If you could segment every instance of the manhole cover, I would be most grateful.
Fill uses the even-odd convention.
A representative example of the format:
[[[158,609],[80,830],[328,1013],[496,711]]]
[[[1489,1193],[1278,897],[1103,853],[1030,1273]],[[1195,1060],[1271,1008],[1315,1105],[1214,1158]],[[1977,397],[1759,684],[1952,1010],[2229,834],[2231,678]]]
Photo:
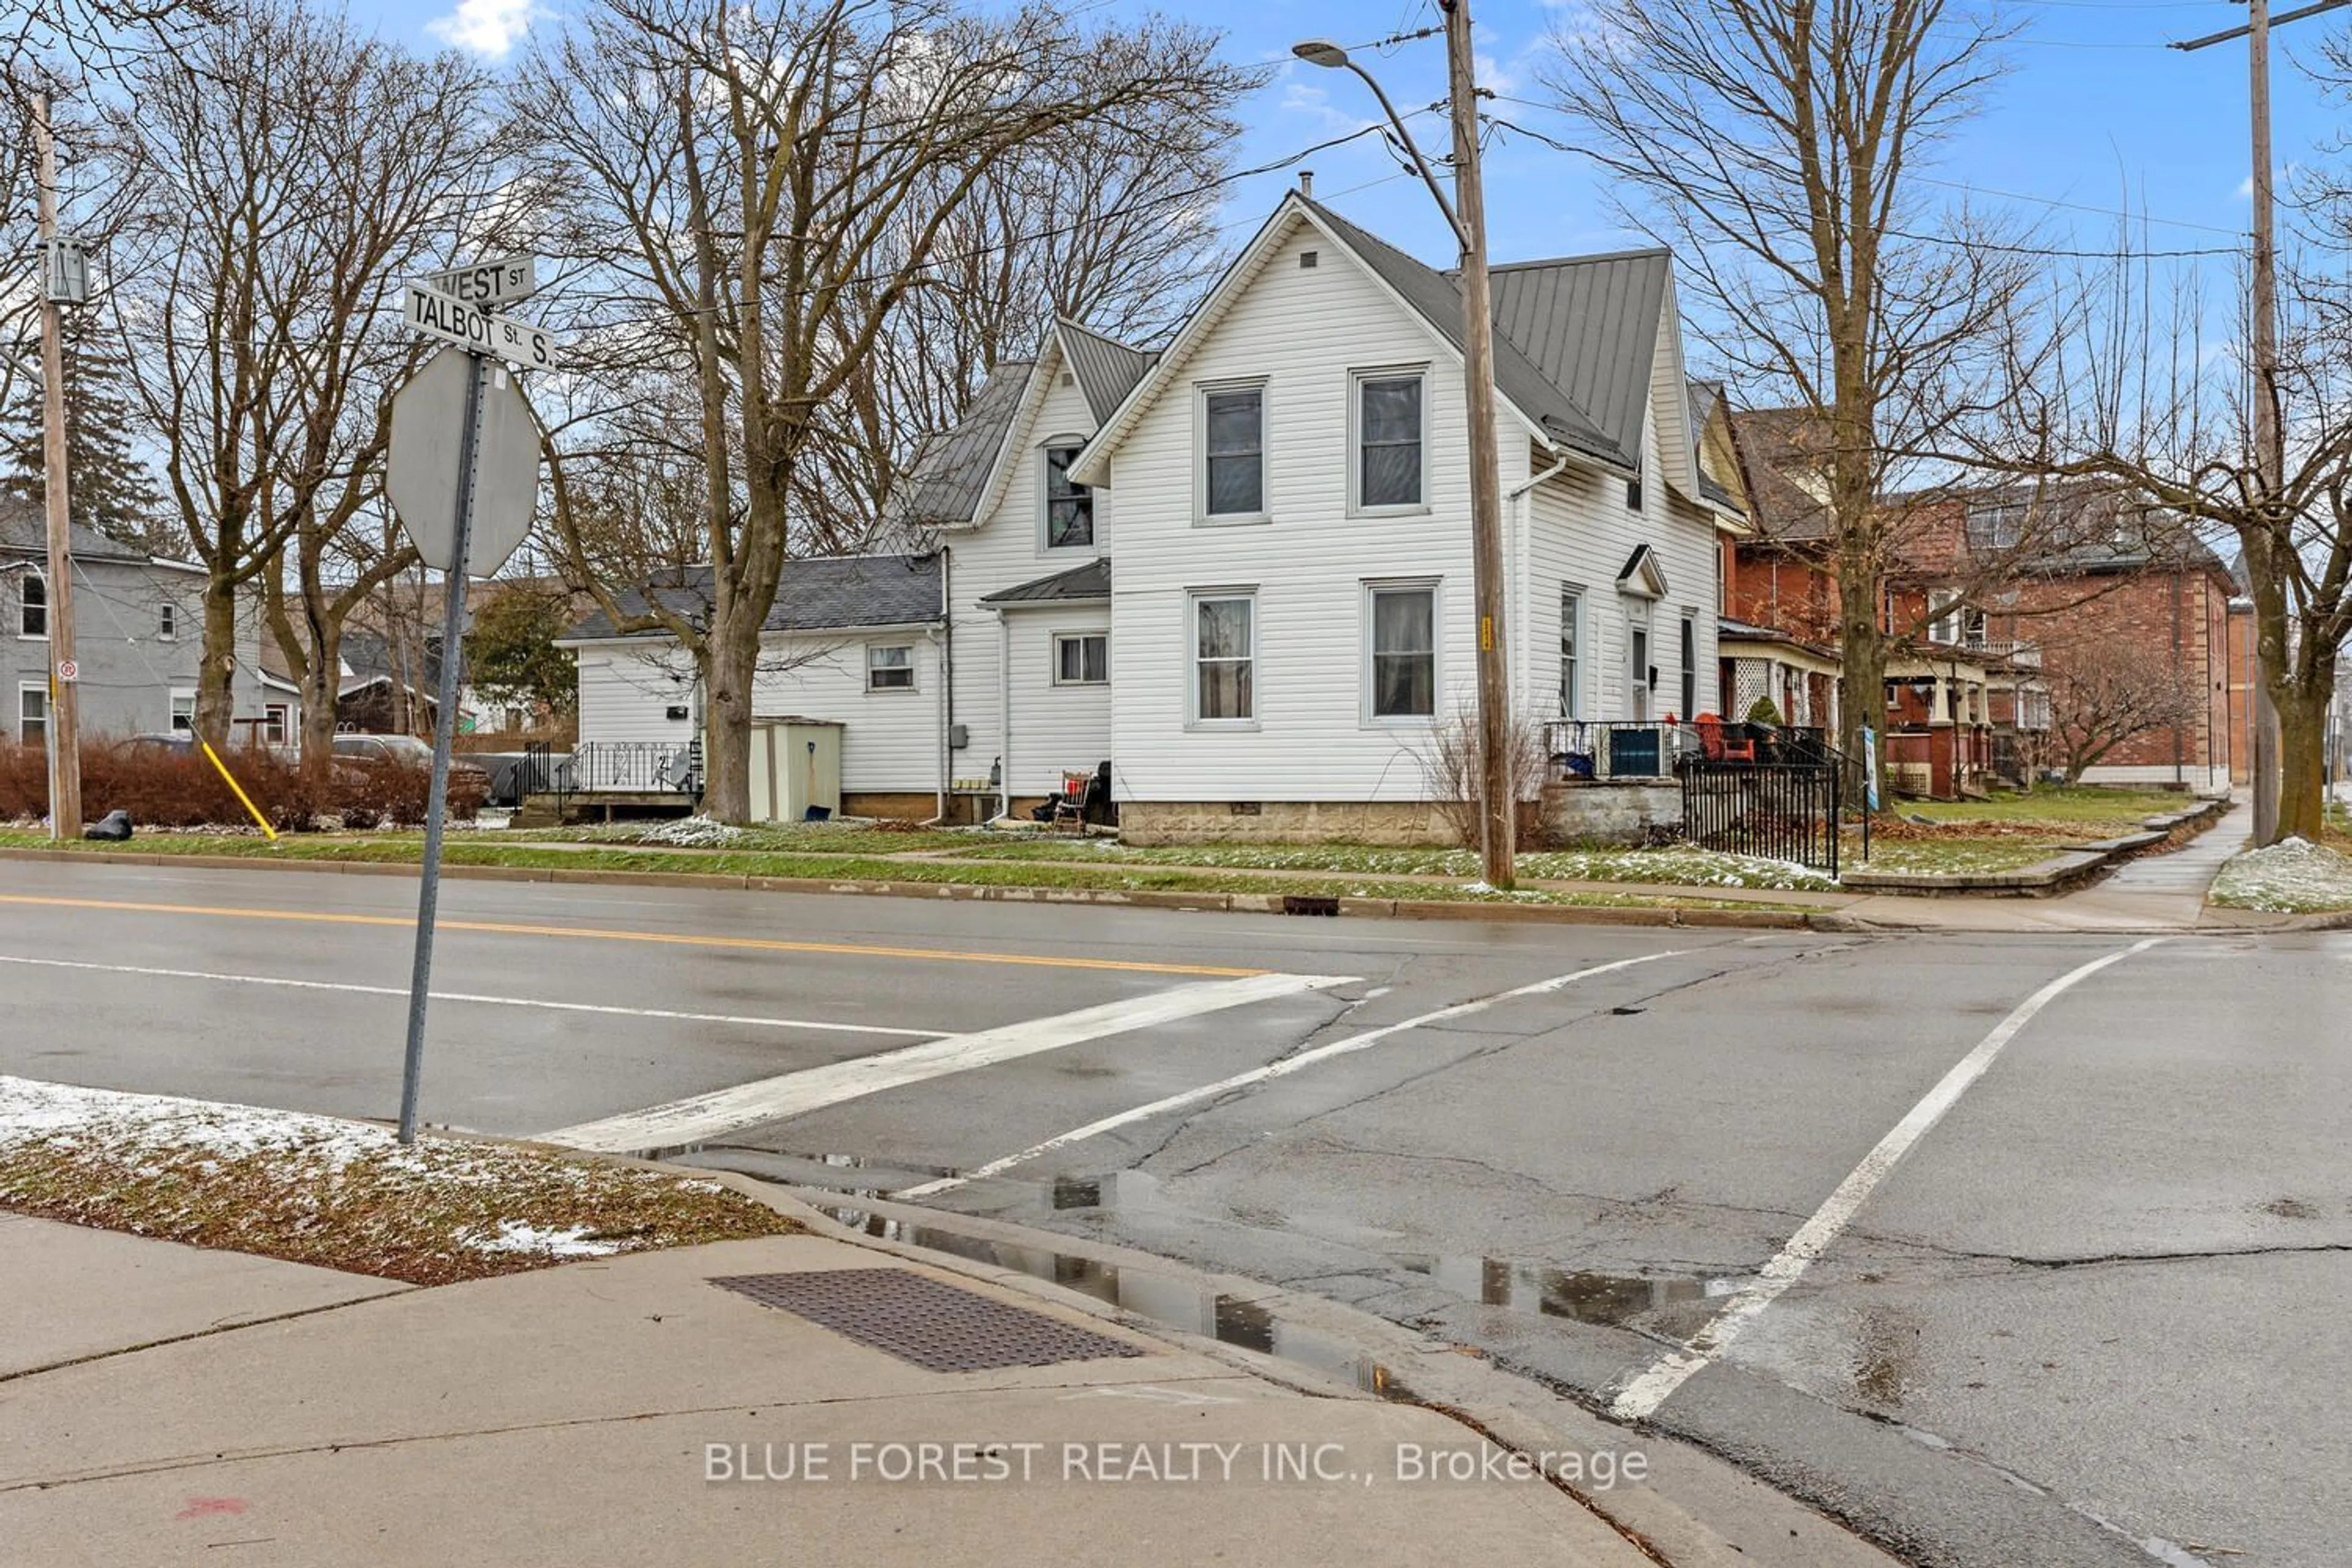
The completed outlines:
[[[860,1268],[713,1278],[709,1282],[769,1306],[795,1313],[860,1342],[935,1372],[975,1371],[1144,1354],[1142,1348],[1025,1310],[1001,1303],[926,1277],[894,1268]]]

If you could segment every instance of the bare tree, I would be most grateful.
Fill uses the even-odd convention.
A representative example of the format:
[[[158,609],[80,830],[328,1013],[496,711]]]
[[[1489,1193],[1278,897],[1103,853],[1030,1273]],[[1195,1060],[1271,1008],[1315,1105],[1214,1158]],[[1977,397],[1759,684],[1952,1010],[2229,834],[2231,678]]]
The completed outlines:
[[[638,354],[631,375],[666,374],[693,388],[706,591],[691,606],[662,595],[625,611],[607,583],[580,567],[619,626],[667,631],[693,657],[709,718],[708,808],[737,822],[748,815],[749,729],[761,631],[795,534],[794,510],[826,454],[862,441],[880,351],[908,296],[931,283],[954,223],[986,177],[1023,151],[1080,125],[1211,100],[1225,76],[1209,59],[1170,61],[1142,30],[1084,29],[1049,4],[990,13],[929,0],[602,0],[526,68],[518,108],[567,186],[566,241],[590,259],[605,307],[598,342]]]
[[[1563,37],[1549,83],[1585,130],[1579,145],[1622,184],[1627,216],[1668,245],[1698,295],[1695,323],[1749,404],[1795,405],[1816,428],[1817,482],[1837,577],[1843,689],[1840,745],[1858,773],[1865,726],[1884,734],[1885,638],[1881,629],[1881,586],[1906,528],[1909,509],[1886,498],[1925,495],[1914,473],[1952,408],[1979,402],[2031,273],[2020,255],[1965,211],[1937,212],[1922,195],[1915,172],[1975,109],[2000,69],[2000,26],[1940,0],[1598,0],[1588,20],[1596,43]]]
[[[2180,667],[2147,658],[2147,650],[2111,638],[2100,640],[2063,639],[2044,644],[2046,679],[2051,697],[2052,726],[2049,739],[2052,759],[2072,784],[2125,743],[2144,735],[2194,724],[2205,714],[2207,699],[2200,681]]]
[[[114,314],[148,416],[163,435],[166,484],[206,575],[196,731],[224,738],[232,720],[237,596],[257,593],[302,691],[305,763],[326,766],[334,725],[341,633],[351,610],[415,560],[387,522],[381,497],[391,393],[423,352],[399,327],[393,290],[415,271],[446,262],[460,236],[474,240],[506,147],[487,116],[490,82],[455,54],[418,59],[289,0],[258,0],[135,70],[136,108],[119,116],[118,153],[136,184],[136,213],[126,226]]]

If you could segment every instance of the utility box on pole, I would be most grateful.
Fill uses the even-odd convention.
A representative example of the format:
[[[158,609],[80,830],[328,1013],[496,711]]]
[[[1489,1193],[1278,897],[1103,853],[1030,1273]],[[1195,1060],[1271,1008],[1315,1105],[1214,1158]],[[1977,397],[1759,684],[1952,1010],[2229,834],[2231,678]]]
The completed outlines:
[[[48,236],[41,243],[44,258],[43,299],[47,304],[87,305],[89,297],[88,249],[82,241],[71,236]]]

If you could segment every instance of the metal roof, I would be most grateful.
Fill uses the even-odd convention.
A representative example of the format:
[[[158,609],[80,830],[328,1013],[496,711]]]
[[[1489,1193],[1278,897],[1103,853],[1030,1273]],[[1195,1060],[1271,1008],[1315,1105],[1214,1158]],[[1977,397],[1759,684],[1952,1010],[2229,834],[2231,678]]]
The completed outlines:
[[[1660,314],[1671,260],[1663,247],[1638,251],[1518,264],[1490,268],[1495,325],[1623,454],[1639,454],[1654,369]]]
[[[1615,429],[1597,422],[1572,390],[1580,382],[1617,398],[1633,374],[1616,366],[1587,367],[1582,359],[1623,335],[1613,330],[1579,330],[1562,319],[1570,279],[1549,275],[1584,266],[1577,261],[1530,263],[1519,268],[1492,268],[1496,384],[1501,395],[1556,440],[1628,468],[1637,465],[1641,449],[1641,419],[1657,330],[1656,304],[1663,297],[1665,253],[1656,258],[1657,288],[1647,321],[1634,331],[1643,337],[1630,439],[1623,436],[1622,416]],[[1317,215],[1377,275],[1459,352],[1463,346],[1464,301],[1458,279],[1422,263],[1313,201],[1295,197]],[[1522,270],[1530,276],[1507,289],[1506,280]]]
[[[1067,318],[1056,322],[1056,331],[1068,367],[1079,384],[1098,428],[1148,373],[1159,357],[1156,353],[1137,349],[1094,331]]]
[[[1106,600],[1111,595],[1111,561],[1101,557],[1084,565],[1004,589],[978,600],[982,605],[1001,605]]]
[[[937,624],[944,619],[940,556],[932,554],[802,558],[786,561],[781,574],[776,599],[761,626],[765,633]],[[615,595],[625,617],[643,614],[656,600],[675,613],[691,616],[706,608],[711,600],[712,572],[707,564],[665,573],[649,583]],[[661,629],[619,634],[601,607],[585,616],[562,641],[584,641],[625,637],[666,637],[670,634]]]
[[[961,526],[971,522],[1018,411],[1034,363],[1026,360],[1001,362],[990,374],[955,426],[926,440],[918,453],[907,480],[892,506],[898,521],[919,526]]]

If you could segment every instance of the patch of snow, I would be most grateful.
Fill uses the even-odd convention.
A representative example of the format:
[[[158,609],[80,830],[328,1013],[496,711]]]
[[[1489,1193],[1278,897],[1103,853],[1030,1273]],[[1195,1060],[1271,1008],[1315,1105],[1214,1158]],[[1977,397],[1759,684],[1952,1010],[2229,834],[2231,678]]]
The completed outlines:
[[[2265,912],[2290,913],[2352,910],[2352,858],[2294,836],[2271,847],[2245,852],[2228,862],[2215,879],[2210,895],[2213,903]]]
[[[661,823],[648,827],[635,835],[636,841],[644,844],[694,847],[726,847],[739,842],[744,836],[744,830],[706,816],[696,816]]]
[[[621,1241],[592,1237],[590,1226],[577,1226],[558,1229],[540,1228],[524,1222],[510,1219],[499,1221],[496,1234],[469,1233],[460,1237],[464,1244],[479,1252],[529,1252],[565,1258],[608,1257],[621,1249]]]

